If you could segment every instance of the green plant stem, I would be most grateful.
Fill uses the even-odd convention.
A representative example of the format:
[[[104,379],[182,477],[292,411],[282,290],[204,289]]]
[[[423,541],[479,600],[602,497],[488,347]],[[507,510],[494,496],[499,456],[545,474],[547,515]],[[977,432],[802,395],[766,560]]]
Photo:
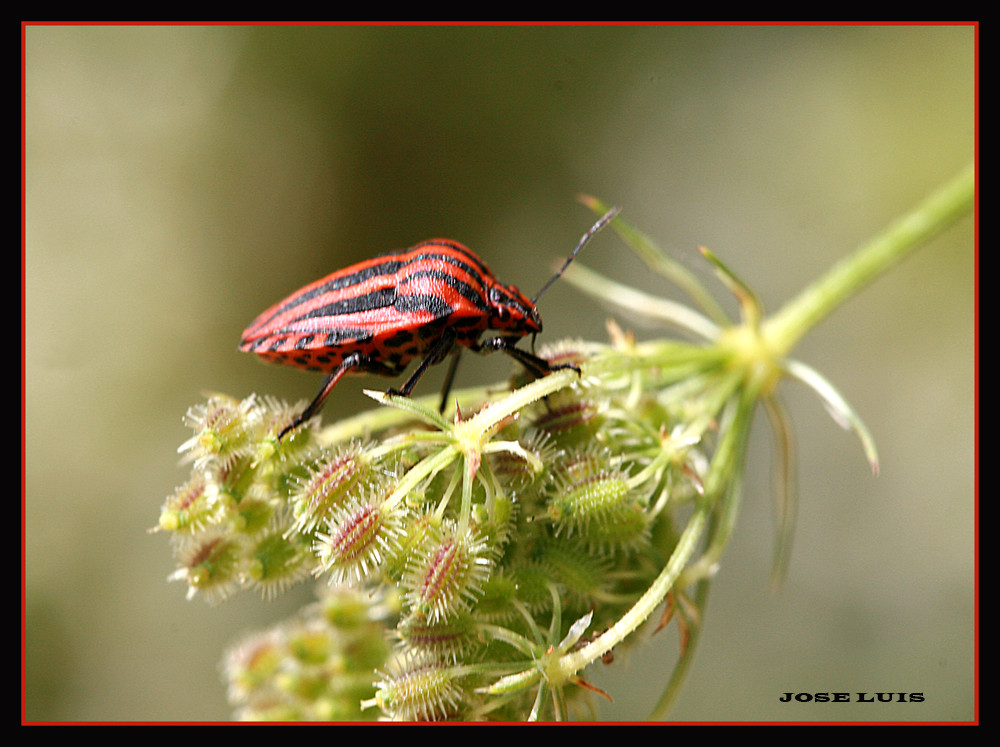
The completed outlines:
[[[765,322],[762,334],[777,357],[785,356],[805,334],[819,323],[825,316],[874,279],[900,261],[912,251],[968,213],[974,204],[975,192],[975,173],[973,165],[969,164],[954,178],[927,198],[912,211],[896,221],[853,254],[842,260]]]
[[[691,518],[672,556],[659,575],[633,607],[610,628],[592,642],[573,652],[559,658],[559,669],[565,680],[601,656],[623,640],[646,620],[666,596],[696,550],[709,515],[709,508],[703,505]]]

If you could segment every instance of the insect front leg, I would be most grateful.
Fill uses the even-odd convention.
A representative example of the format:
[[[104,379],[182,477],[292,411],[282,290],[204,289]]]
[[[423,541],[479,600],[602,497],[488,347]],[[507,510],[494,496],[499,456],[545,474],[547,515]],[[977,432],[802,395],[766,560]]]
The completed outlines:
[[[485,340],[469,348],[480,354],[486,354],[496,351],[502,351],[522,364],[534,377],[538,378],[554,371],[569,368],[580,374],[580,368],[573,364],[552,364],[543,358],[534,354],[516,347],[519,338],[499,336]]]

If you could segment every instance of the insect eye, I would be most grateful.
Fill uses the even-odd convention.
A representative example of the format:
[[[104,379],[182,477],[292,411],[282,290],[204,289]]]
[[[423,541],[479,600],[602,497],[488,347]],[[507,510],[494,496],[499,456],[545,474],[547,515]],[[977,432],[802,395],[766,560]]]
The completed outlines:
[[[505,296],[498,287],[491,287],[489,291],[489,300],[490,304],[493,308],[495,317],[502,321],[507,319],[510,313]]]

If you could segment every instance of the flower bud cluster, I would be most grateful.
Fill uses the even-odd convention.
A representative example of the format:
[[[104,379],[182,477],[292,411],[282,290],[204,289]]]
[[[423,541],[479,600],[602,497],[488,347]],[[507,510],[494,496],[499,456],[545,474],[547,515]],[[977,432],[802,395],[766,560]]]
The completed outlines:
[[[273,400],[251,397],[241,401],[218,394],[190,410],[186,419],[194,434],[180,449],[193,467],[191,478],[164,502],[158,529],[171,532],[178,567],[172,578],[188,583],[189,594],[215,602],[241,589],[258,589],[267,598],[298,581],[317,576],[333,589],[390,595],[396,602],[385,639],[395,656],[379,660],[369,671],[366,715],[411,719],[514,717],[532,702],[529,690],[496,704],[481,692],[490,682],[540,657],[574,620],[593,612],[592,631],[611,624],[637,598],[655,570],[644,554],[670,552],[671,532],[655,532],[658,523],[670,522],[665,490],[690,481],[677,459],[665,459],[660,422],[639,427],[618,402],[619,392],[591,386],[566,389],[531,402],[512,417],[493,404],[455,417],[453,423],[426,415],[437,430],[422,430],[402,416],[389,432],[371,433],[369,441],[334,441],[312,423],[277,439],[292,417],[292,409]],[[246,679],[267,680],[266,697],[240,707],[242,717],[323,716],[323,708],[302,706],[304,681],[297,648],[290,654],[288,628],[281,627],[232,650],[225,666],[233,693],[247,692]],[[316,672],[334,672],[334,649],[324,643]],[[649,406],[645,412],[662,417],[663,409]],[[580,360],[594,351],[567,352]],[[249,694],[233,700],[249,703]]]
[[[361,702],[375,695],[371,672],[383,665],[389,652],[384,621],[395,612],[393,599],[345,588],[323,586],[318,602],[307,607],[295,618],[266,631],[247,635],[225,653],[222,669],[228,684],[228,696],[238,719],[253,721],[356,721],[372,717],[361,710]]]

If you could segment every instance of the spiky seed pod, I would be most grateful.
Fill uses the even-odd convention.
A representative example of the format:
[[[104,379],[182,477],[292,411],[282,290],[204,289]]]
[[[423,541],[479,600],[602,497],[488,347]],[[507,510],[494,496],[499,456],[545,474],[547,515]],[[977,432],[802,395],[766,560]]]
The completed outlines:
[[[265,599],[271,599],[291,586],[307,577],[310,570],[310,554],[303,548],[299,539],[286,537],[279,529],[266,534],[255,542],[249,554],[248,566],[245,574],[248,583],[258,589]]]
[[[619,552],[632,553],[648,542],[650,531],[651,519],[642,502],[634,498],[621,504],[618,510],[612,513],[606,521],[597,522],[589,527],[584,537],[588,545],[596,550],[612,554]]]
[[[318,611],[325,623],[342,631],[353,633],[360,630],[366,630],[374,624],[395,616],[397,610],[396,595],[385,586],[374,590],[357,590],[345,585],[328,584],[316,589],[319,597]]]
[[[417,513],[408,513],[402,517],[399,541],[394,552],[390,553],[380,568],[382,574],[385,579],[394,584],[401,584],[412,558],[422,553],[424,544],[429,541],[429,536],[439,528],[440,522],[433,514]]]
[[[468,656],[469,652],[479,645],[475,618],[468,612],[460,611],[449,619],[432,621],[422,616],[415,614],[408,615],[400,621],[394,632],[394,637],[408,655],[422,654],[429,658],[452,662]]]
[[[478,618],[494,621],[501,621],[517,615],[513,602],[518,596],[518,587],[516,582],[509,574],[496,569],[482,585],[481,595],[475,607],[475,613]]]
[[[364,499],[352,498],[343,506],[336,508],[327,523],[325,532],[318,533],[314,549],[320,563],[319,572],[330,572],[330,583],[356,584],[372,575],[388,554],[392,554],[398,541],[399,529],[398,510],[386,510],[378,500],[373,498]]]
[[[552,464],[550,472],[550,479],[553,484],[565,486],[580,483],[603,474],[608,474],[614,472],[616,468],[609,452],[605,449],[592,445],[583,447],[563,450]]]
[[[533,612],[538,612],[550,609],[552,605],[552,599],[549,589],[550,578],[548,569],[536,559],[517,563],[509,572],[515,586],[517,599]]]
[[[593,553],[578,538],[548,542],[541,553],[541,565],[548,570],[550,578],[564,589],[571,598],[585,605],[591,603],[595,596],[599,596],[606,586],[610,563],[605,559]]]
[[[202,531],[218,520],[218,506],[214,499],[215,494],[214,485],[208,481],[203,473],[195,472],[185,484],[177,488],[164,502],[158,522],[158,528],[167,531],[193,534]]]
[[[294,519],[293,531],[310,533],[323,524],[337,507],[343,505],[349,493],[370,473],[371,461],[359,444],[353,443],[328,453],[318,459],[311,468],[308,476],[299,480],[291,498],[292,511]]]
[[[432,532],[420,551],[414,557],[408,567],[404,581],[406,589],[404,597],[413,613],[435,621],[445,619],[467,609],[481,592],[482,584],[489,574],[492,564],[491,548],[472,527],[461,530],[451,522],[447,522],[439,531]]]
[[[223,661],[223,671],[228,682],[228,694],[231,702],[246,702],[255,694],[267,689],[270,681],[281,667],[285,657],[285,643],[281,630],[270,630],[249,636],[228,650]]]
[[[381,675],[382,679],[375,683],[377,690],[374,698],[362,703],[363,708],[377,706],[394,720],[405,721],[432,721],[453,719],[459,714],[462,696],[455,671],[446,663],[420,656],[405,658],[403,662],[390,673]]]
[[[179,447],[178,452],[187,452],[185,458],[194,461],[196,469],[200,470],[212,466],[226,471],[239,459],[250,454],[254,433],[261,423],[261,408],[253,395],[241,401],[223,395],[211,396],[205,404],[190,407],[183,421],[194,431],[194,436]]]
[[[649,522],[643,501],[630,486],[626,475],[609,464],[600,453],[585,453],[570,457],[559,469],[546,508],[546,514],[557,536],[579,537],[590,546],[611,551],[633,548],[646,537]]]
[[[335,648],[334,633],[329,627],[313,621],[309,624],[303,624],[290,629],[288,633],[287,644],[291,653],[298,662],[305,665],[321,664],[327,661],[331,651]]]
[[[251,488],[250,495],[245,496],[237,505],[229,501],[226,520],[232,530],[248,535],[257,534],[267,529],[273,525],[277,510],[274,501],[268,497],[263,489],[255,490]]]
[[[563,395],[551,397],[545,409],[535,416],[532,422],[533,427],[550,435],[556,444],[566,447],[591,442],[598,433],[604,420],[602,413],[605,408],[597,401],[590,398]]]
[[[239,572],[246,552],[239,537],[225,532],[221,527],[212,527],[179,543],[175,551],[180,567],[170,576],[170,580],[182,580],[188,583],[188,599],[200,594],[211,604],[225,599],[240,586]]]

